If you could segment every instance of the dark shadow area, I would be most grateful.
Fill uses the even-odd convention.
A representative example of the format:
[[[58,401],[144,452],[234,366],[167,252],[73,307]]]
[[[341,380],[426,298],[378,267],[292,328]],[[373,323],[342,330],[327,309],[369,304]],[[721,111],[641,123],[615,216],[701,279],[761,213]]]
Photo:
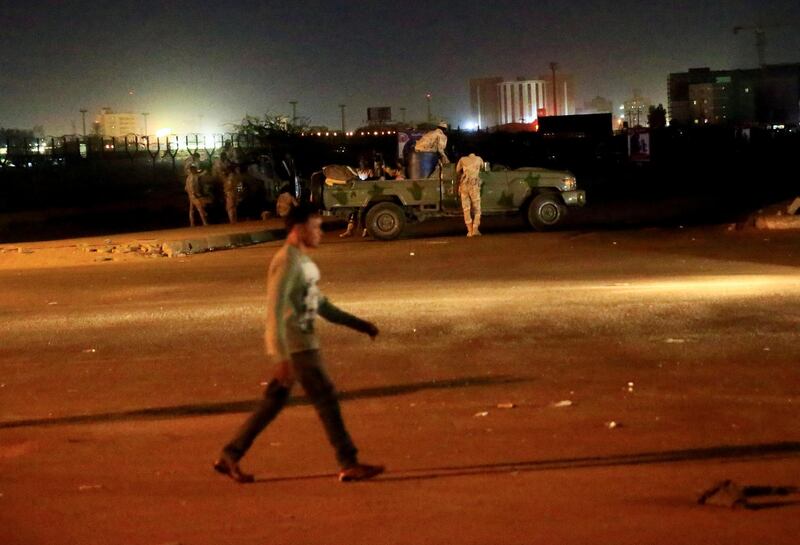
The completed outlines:
[[[507,462],[492,464],[442,466],[430,468],[409,469],[395,472],[389,471],[373,482],[408,481],[520,472],[645,465],[701,461],[739,461],[772,458],[786,458],[800,456],[800,442],[773,443],[748,445],[727,445],[705,448],[605,456]],[[753,486],[744,488],[753,497],[772,495],[785,495],[797,493],[797,487],[783,487]],[[334,474],[315,474],[309,475],[257,479],[257,482],[275,482],[309,480],[332,478]],[[754,509],[778,506],[783,506],[784,501],[775,506],[771,503],[753,504]],[[800,502],[789,502],[788,505]]]
[[[248,412],[254,409],[257,400],[240,401],[148,408],[106,413],[68,416],[56,418],[30,419],[4,422],[0,422],[0,429],[78,424],[86,424],[143,419],[160,419]],[[529,379],[502,376],[494,377],[479,376],[378,387],[339,392],[339,397],[341,401],[386,397],[408,394],[426,390],[453,389],[490,386],[523,382]],[[290,399],[289,405],[304,405],[309,403],[305,397],[299,398]]]
[[[721,446],[705,448],[595,457],[570,458],[555,460],[522,461],[492,464],[461,466],[446,466],[408,471],[407,474],[390,475],[381,480],[425,480],[437,478],[513,472],[524,472],[563,469],[643,465],[695,461],[726,460],[748,460],[766,458],[778,458],[795,457],[800,455],[800,442],[783,442],[768,444]]]
[[[511,168],[538,167],[571,171],[577,178],[579,188],[586,191],[587,207],[576,211],[568,228],[589,229],[637,228],[646,226],[699,225],[740,222],[758,208],[797,196],[795,159],[800,133],[753,128],[746,136],[734,127],[669,127],[650,130],[650,153],[645,161],[631,156],[628,135],[624,133],[580,137],[555,134],[451,131],[449,152],[453,160],[473,148],[492,165]],[[143,150],[133,151],[111,146],[111,150],[95,149],[82,156],[65,144],[57,156],[33,154],[24,145],[17,165],[0,168],[0,242],[37,240],[175,227],[186,224],[186,200],[181,155],[152,156]],[[307,194],[309,176],[326,164],[355,164],[357,157],[379,153],[391,162],[397,153],[396,136],[376,136],[335,139],[293,136],[279,141],[250,137],[238,143],[247,157],[273,157],[269,162],[277,164],[288,152],[296,159],[296,171]],[[258,179],[251,176],[243,186],[240,217],[256,218],[272,205]],[[209,212],[212,224],[226,221],[218,182],[210,183],[208,193],[216,196]],[[203,159],[205,168],[210,168],[210,157]]]

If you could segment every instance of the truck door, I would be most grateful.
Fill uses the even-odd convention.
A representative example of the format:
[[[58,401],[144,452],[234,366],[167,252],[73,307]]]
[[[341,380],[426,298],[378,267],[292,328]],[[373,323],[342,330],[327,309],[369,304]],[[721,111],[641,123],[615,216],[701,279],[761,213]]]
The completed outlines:
[[[441,197],[441,209],[446,212],[461,213],[461,206],[460,197],[458,193],[457,179],[455,173],[455,165],[451,163],[450,164],[438,167],[439,173]]]
[[[511,206],[511,193],[509,188],[507,171],[481,171],[480,175],[481,183],[481,205],[482,211],[490,212],[493,211],[507,211]]]

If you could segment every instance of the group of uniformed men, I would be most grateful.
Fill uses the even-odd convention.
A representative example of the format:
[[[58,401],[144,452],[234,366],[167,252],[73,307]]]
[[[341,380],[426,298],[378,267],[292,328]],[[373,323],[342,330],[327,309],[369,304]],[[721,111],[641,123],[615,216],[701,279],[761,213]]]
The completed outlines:
[[[458,188],[468,237],[481,236],[479,229],[481,219],[480,173],[484,167],[483,159],[473,153],[460,158],[456,165],[456,173],[458,177]],[[241,183],[241,177],[235,157],[230,157],[236,150],[226,151],[221,152],[220,157],[213,162],[212,173],[215,179],[222,181],[226,210],[230,223],[237,223],[238,189]],[[208,224],[205,208],[212,199],[203,194],[200,185],[200,177],[205,173],[200,166],[200,154],[195,152],[189,155],[184,164],[186,179],[185,189],[189,199],[189,214],[190,226],[195,227],[194,211],[196,210],[204,226]],[[440,123],[437,128],[426,133],[415,143],[415,152],[436,152],[442,165],[450,163],[445,150],[447,145],[447,123]],[[353,229],[352,217],[344,236],[351,236]],[[396,169],[395,179],[402,179],[401,169]]]
[[[242,181],[235,155],[235,149],[232,153],[226,150],[221,152],[219,157],[212,162],[212,175],[214,179],[221,181],[225,200],[225,207],[229,220],[232,224],[237,222],[237,208],[239,201],[239,188]],[[200,183],[200,177],[207,172],[201,169],[200,154],[196,152],[189,155],[184,162],[184,173],[186,177],[185,189],[189,200],[189,219],[191,228],[195,226],[195,211],[199,216],[203,225],[208,225],[205,208],[213,199],[203,193]]]

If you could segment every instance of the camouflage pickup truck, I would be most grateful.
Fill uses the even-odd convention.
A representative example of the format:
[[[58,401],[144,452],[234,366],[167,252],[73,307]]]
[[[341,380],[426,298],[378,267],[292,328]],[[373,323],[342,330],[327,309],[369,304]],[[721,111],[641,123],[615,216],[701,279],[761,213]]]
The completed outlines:
[[[356,212],[372,237],[382,240],[392,240],[401,235],[407,223],[440,217],[463,217],[454,163],[437,167],[427,179],[364,181],[356,179],[333,185],[326,184],[323,173],[316,173],[311,180],[311,200],[321,207],[323,214],[346,218]],[[577,190],[575,177],[567,171],[555,171],[542,168],[522,168],[514,170],[481,171],[481,205],[483,217],[494,215],[521,215],[531,227],[537,230],[545,230],[557,227],[563,222],[568,207],[584,206],[585,202],[585,191]]]

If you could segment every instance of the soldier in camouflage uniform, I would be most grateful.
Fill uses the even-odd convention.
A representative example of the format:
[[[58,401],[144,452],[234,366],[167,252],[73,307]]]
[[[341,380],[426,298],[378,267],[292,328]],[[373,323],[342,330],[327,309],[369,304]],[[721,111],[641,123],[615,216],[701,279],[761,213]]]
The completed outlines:
[[[466,237],[480,236],[479,226],[481,218],[480,171],[482,170],[484,163],[483,159],[473,153],[468,154],[470,155],[460,158],[456,166],[456,173],[459,178],[459,190],[465,222],[468,232]]]
[[[189,218],[191,227],[195,227],[194,212],[197,211],[203,225],[208,225],[205,211],[205,207],[210,200],[202,194],[199,179],[204,172],[199,170],[197,166],[193,164],[189,167],[186,179],[185,188],[189,201]]]
[[[230,224],[234,224],[238,222],[237,208],[239,201],[239,189],[241,182],[241,175],[235,167],[234,169],[223,178],[223,188],[225,199],[225,205]]]
[[[434,152],[438,153],[442,164],[449,164],[449,160],[446,154],[447,138],[445,132],[448,128],[446,122],[440,122],[437,128],[424,134],[415,144],[415,152]]]
[[[212,173],[216,179],[221,180],[225,199],[225,206],[230,224],[237,223],[238,188],[241,181],[241,175],[238,170],[238,165],[232,161],[228,151],[222,151],[219,158],[215,160],[212,169]]]

